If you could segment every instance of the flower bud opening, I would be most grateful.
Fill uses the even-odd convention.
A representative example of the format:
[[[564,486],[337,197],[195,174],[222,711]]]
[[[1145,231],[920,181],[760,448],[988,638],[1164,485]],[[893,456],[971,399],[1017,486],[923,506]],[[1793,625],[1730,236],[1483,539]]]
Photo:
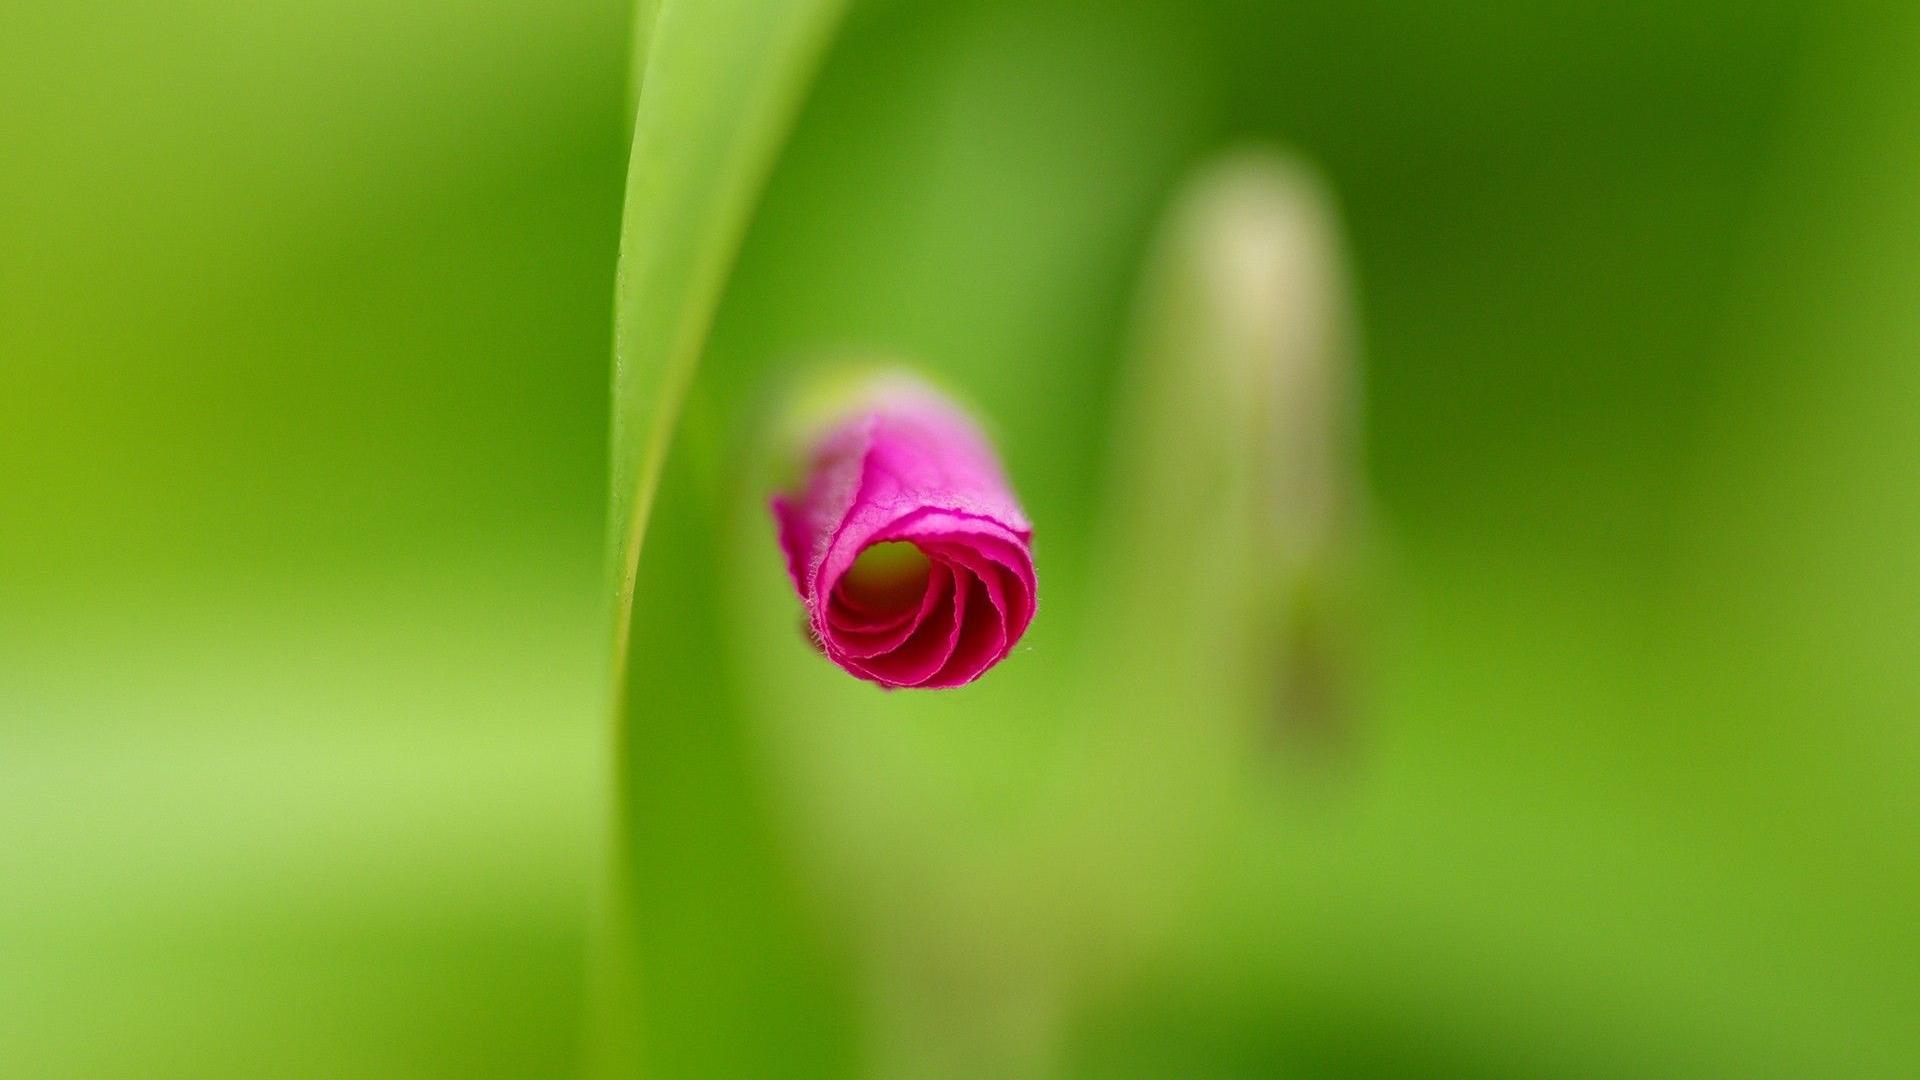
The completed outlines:
[[[810,626],[824,653],[845,671],[888,688],[965,686],[1006,657],[1023,635],[1035,612],[1036,582],[1031,555],[1031,532],[988,441],[971,419],[954,404],[918,380],[894,376],[873,383],[809,443],[805,478],[796,490],[773,498],[772,509],[792,580],[808,612]]]

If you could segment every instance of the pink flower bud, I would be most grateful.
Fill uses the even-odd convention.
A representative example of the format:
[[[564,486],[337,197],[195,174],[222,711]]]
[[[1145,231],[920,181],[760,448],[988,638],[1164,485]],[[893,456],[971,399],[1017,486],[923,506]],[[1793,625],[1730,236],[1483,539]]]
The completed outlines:
[[[896,379],[877,386],[812,445],[804,489],[774,497],[771,505],[788,565],[818,643],[828,657],[850,673],[886,687],[950,688],[970,683],[1007,656],[1030,624],[1036,605],[1036,581],[1031,554],[1031,530],[984,435],[958,407],[922,383]]]

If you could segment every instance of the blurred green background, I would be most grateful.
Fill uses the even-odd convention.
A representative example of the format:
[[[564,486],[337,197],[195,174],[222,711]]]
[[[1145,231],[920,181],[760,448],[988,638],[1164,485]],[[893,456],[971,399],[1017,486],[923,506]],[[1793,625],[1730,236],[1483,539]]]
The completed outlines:
[[[779,842],[835,881],[808,894],[833,950],[859,971],[830,1002],[866,1074],[918,1075],[916,1027],[975,1008],[978,988],[915,983],[921,956],[989,955],[1044,985],[1048,1071],[1076,1077],[1899,1077],[1920,1074],[1920,129],[1920,9],[1859,3],[1480,4],[1142,0],[880,0],[854,5],[756,214],[688,411],[689,444],[726,457],[801,352],[842,346],[899,350],[966,390],[989,417],[1038,532],[1044,608],[1027,650],[976,688],[936,698],[874,695],[758,636],[796,616],[752,490],[723,491],[724,565],[735,659],[690,671],[675,700],[726,699],[764,739]],[[602,562],[611,306],[625,164],[630,14],[620,2],[184,2],[155,7],[14,1],[0,8],[0,1072],[11,1077],[564,1076],[580,1068],[606,800]],[[1050,946],[966,913],[1023,906],[996,842],[1033,824],[1022,790],[1088,725],[1060,683],[1101,590],[1089,567],[1132,306],[1150,236],[1185,174],[1246,139],[1280,141],[1319,165],[1340,201],[1357,296],[1372,525],[1365,683],[1341,767],[1306,778],[1280,758],[1200,868],[1172,929],[1087,977],[1048,979]],[[771,1048],[765,1071],[807,1076],[809,1046]]]

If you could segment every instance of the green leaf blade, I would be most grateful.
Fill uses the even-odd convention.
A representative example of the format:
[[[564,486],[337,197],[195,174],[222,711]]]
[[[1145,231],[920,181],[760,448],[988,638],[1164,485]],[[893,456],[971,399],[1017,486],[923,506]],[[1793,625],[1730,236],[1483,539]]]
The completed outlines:
[[[698,457],[674,451],[680,421],[726,281],[760,195],[844,7],[840,0],[640,0],[636,36],[646,56],[636,108],[617,286],[609,532],[611,836],[597,947],[593,1055],[600,1074],[611,1076],[845,1075],[851,1068],[844,978],[802,904],[749,728],[729,695],[718,583],[713,478]]]

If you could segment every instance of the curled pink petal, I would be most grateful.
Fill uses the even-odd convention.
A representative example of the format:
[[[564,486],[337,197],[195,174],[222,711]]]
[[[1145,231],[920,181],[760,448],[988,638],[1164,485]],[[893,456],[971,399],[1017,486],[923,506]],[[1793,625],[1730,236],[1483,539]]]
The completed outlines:
[[[876,387],[813,445],[803,488],[774,497],[771,507],[787,566],[823,653],[848,672],[886,687],[949,688],[972,682],[1009,655],[1034,617],[1037,586],[1031,554],[1031,529],[985,436],[959,408],[921,383],[896,379]]]

